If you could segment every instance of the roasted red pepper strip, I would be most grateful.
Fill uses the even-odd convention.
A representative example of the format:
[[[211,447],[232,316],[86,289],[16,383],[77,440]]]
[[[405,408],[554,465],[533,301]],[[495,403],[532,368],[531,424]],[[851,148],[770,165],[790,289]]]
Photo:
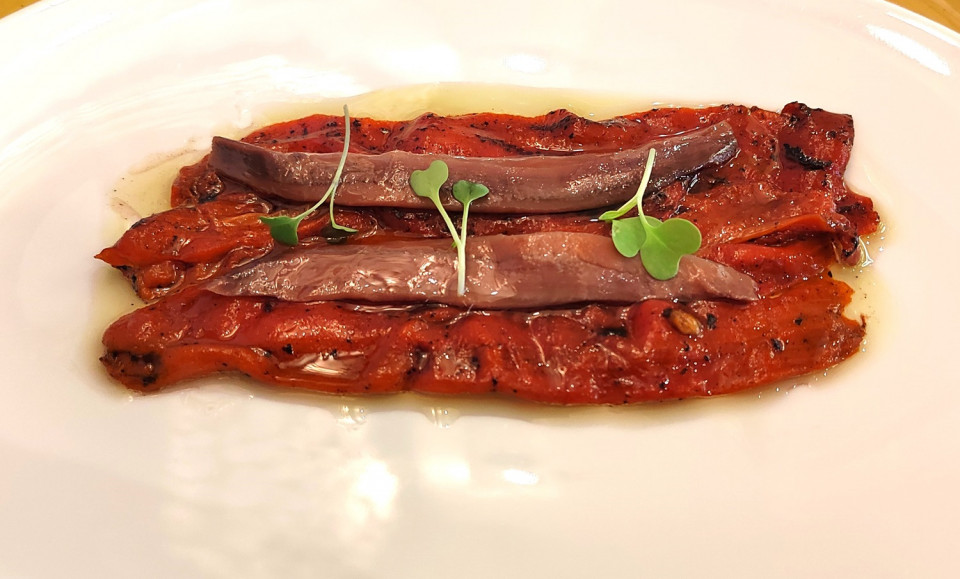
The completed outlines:
[[[817,279],[794,286],[778,296],[743,305],[721,302],[698,302],[686,307],[654,299],[629,307],[599,307],[531,313],[512,311],[487,312],[435,306],[376,311],[334,302],[299,304],[252,298],[229,298],[197,290],[184,291],[122,318],[107,330],[103,340],[108,353],[102,358],[112,376],[133,389],[149,390],[223,371],[238,371],[266,383],[326,392],[359,394],[410,391],[440,394],[498,393],[549,404],[619,404],[723,394],[834,365],[855,353],[865,332],[862,323],[843,318],[841,311],[852,295],[847,285],[828,279]],[[682,308],[700,330],[697,336],[681,333],[670,320],[673,308]]]

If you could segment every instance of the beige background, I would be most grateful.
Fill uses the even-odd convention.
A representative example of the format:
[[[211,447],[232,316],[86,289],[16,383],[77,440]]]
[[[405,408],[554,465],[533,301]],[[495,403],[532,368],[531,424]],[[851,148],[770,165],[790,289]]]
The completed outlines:
[[[914,11],[960,32],[960,0],[894,0],[895,3]],[[34,2],[27,0],[0,0],[0,17],[7,15]]]

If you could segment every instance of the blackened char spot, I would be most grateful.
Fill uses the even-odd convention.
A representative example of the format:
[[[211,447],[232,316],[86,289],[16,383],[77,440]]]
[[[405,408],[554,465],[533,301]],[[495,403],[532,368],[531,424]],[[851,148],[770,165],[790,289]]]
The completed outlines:
[[[208,202],[218,197],[225,187],[217,173],[211,169],[209,169],[190,185],[190,190],[193,196],[201,203]]]
[[[601,336],[610,336],[627,337],[628,333],[626,328],[621,326],[622,327],[608,327],[600,329],[598,333]]]
[[[576,123],[577,117],[571,113],[562,109],[559,109],[548,113],[547,118],[558,117],[552,122],[531,125],[530,128],[535,131],[552,132],[558,132],[565,133],[569,131],[572,125]]]
[[[346,230],[338,227],[333,227],[330,223],[321,229],[320,234],[329,245],[339,245],[344,243],[352,235],[357,231]]]
[[[851,214],[851,213],[858,214],[866,214],[869,210],[865,204],[861,201],[858,200],[853,203],[849,205],[843,205],[837,207],[837,212],[844,215]]]
[[[848,259],[858,252],[859,248],[860,241],[858,237],[853,236],[845,247],[843,247],[841,252],[844,259]],[[828,272],[829,277],[833,277],[832,272]]]
[[[823,170],[827,169],[832,165],[832,161],[828,160],[822,160],[808,155],[798,146],[794,146],[784,143],[783,145],[785,157],[797,163],[807,170]]]
[[[479,135],[477,135],[478,140],[481,142],[494,145],[504,151],[516,156],[528,156],[533,154],[532,152],[514,144],[502,139]]]
[[[411,361],[411,365],[407,373],[408,375],[422,371],[428,364],[430,356],[429,351],[420,347],[416,347],[410,352]]]

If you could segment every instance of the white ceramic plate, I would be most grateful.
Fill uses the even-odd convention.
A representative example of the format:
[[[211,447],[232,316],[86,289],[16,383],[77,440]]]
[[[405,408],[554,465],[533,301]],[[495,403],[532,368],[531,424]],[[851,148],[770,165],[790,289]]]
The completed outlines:
[[[756,577],[959,577],[960,384],[955,365],[958,310],[956,135],[960,128],[960,37],[907,12],[875,1],[515,2],[325,2],[72,0],[40,2],[0,22],[0,486],[0,577]],[[869,248],[876,262],[862,281],[873,314],[865,353],[825,378],[797,380],[743,396],[630,409],[544,410],[527,406],[407,397],[386,401],[275,394],[228,378],[148,397],[132,396],[107,380],[97,363],[99,333],[110,316],[135,303],[111,270],[91,258],[134,216],[116,197],[147,205],[164,196],[146,176],[197,156],[215,132],[236,134],[281,110],[301,112],[375,89],[448,80],[619,92],[623,109],[650,103],[747,103],[775,109],[793,100],[855,116],[857,141],[848,181],[876,200],[888,228]],[[500,108],[523,107],[525,91],[502,92]],[[578,98],[548,93],[549,104],[577,106]]]

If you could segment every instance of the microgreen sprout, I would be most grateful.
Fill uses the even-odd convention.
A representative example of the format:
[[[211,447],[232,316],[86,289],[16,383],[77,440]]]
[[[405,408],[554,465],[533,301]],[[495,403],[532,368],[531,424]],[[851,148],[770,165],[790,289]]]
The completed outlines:
[[[356,233],[357,230],[337,224],[334,219],[334,199],[336,190],[340,180],[349,148],[350,136],[350,120],[348,107],[344,104],[344,143],[342,153],[332,181],[328,189],[317,203],[297,216],[291,217],[287,216],[261,217],[261,222],[268,226],[272,237],[278,242],[293,246],[299,244],[298,228],[301,221],[315,211],[329,199],[329,227],[349,234]]]
[[[489,193],[489,189],[484,185],[465,180],[459,180],[453,187],[453,195],[463,206],[463,210],[461,222],[461,235],[460,233],[461,246],[458,250],[458,290],[460,296],[465,292],[465,277],[466,273],[465,262],[465,256],[467,240],[467,224],[470,204],[475,200],[483,197]]]
[[[411,175],[410,182],[411,187],[417,195],[431,200],[437,208],[445,222],[453,238],[455,244],[460,245],[460,240],[457,230],[445,209],[444,209],[440,200],[440,188],[448,180],[449,172],[446,162],[435,160],[425,170],[414,170]]]
[[[651,149],[647,161],[642,179],[636,195],[617,210],[606,212],[600,216],[600,220],[612,222],[612,239],[617,250],[626,257],[634,257],[639,253],[644,267],[651,276],[659,280],[669,279],[677,275],[681,256],[695,253],[700,247],[702,239],[699,229],[690,221],[680,218],[671,218],[664,221],[643,215],[642,198],[649,181],[655,158],[655,149]],[[635,206],[640,216],[622,219]]]
[[[466,254],[467,224],[470,204],[475,200],[489,194],[489,189],[484,185],[464,180],[458,181],[453,188],[453,196],[464,206],[461,221],[461,229],[459,233],[440,200],[440,189],[449,177],[449,169],[444,161],[434,160],[426,170],[416,170],[412,172],[410,179],[411,187],[417,195],[431,200],[437,208],[448,228],[457,252],[458,286],[458,295],[464,295],[466,291]]]

